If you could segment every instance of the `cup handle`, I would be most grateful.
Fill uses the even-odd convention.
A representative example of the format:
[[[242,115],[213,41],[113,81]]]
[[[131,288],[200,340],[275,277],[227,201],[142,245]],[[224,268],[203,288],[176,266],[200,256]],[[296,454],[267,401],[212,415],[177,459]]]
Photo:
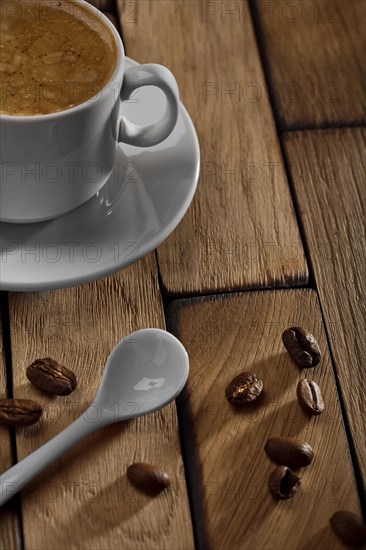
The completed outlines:
[[[146,86],[155,86],[161,89],[165,94],[167,101],[167,108],[161,120],[157,123],[145,126],[139,126],[129,121],[124,117],[120,118],[119,141],[128,144],[141,147],[149,147],[158,144],[167,138],[175,127],[178,118],[179,106],[179,90],[175,79],[171,72],[163,66],[156,64],[144,64],[126,70],[124,76],[121,94],[121,100],[124,101],[130,98],[133,92],[138,88]]]

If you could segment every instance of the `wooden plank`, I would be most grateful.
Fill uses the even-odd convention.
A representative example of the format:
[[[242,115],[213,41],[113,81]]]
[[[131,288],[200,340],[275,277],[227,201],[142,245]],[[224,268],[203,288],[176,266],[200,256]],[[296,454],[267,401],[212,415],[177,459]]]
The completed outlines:
[[[358,499],[337,397],[337,393],[316,294],[312,289],[258,292],[185,300],[173,302],[170,323],[190,354],[191,371],[186,392],[180,404],[184,446],[193,470],[205,489],[201,495],[196,478],[190,480],[193,504],[203,499],[204,515],[202,521],[201,546],[220,550],[225,548],[286,549],[303,548],[317,550],[321,548],[343,548],[330,528],[329,519],[336,510],[343,509],[359,512]],[[313,446],[315,457],[313,463],[300,473],[302,484],[301,492],[292,500],[279,502],[272,499],[267,487],[268,475],[274,467],[263,450],[268,437],[279,435],[301,438]],[[306,376],[317,381],[324,395],[326,410],[321,416],[308,418],[296,402],[296,385],[306,374],[291,361],[281,342],[281,332],[293,324],[305,327],[317,337],[324,354],[322,361],[314,370],[307,370]],[[242,371],[253,371],[264,383],[264,400],[256,406],[235,411],[226,400],[224,391],[231,379]]]
[[[157,0],[153,1],[119,1],[122,31],[127,54],[138,61],[162,63],[171,69],[177,78],[182,100],[189,112],[197,129],[202,155],[201,176],[196,196],[190,209],[178,228],[158,249],[158,259],[163,285],[169,294],[196,293],[252,287],[267,287],[305,284],[307,280],[307,269],[289,193],[261,66],[251,22],[248,18],[241,19],[239,24],[232,15],[223,20],[221,12],[225,2],[210,2]],[[235,2],[240,10],[248,13],[247,3]]]
[[[22,493],[22,504],[25,547],[38,549],[61,548],[126,549],[193,548],[191,523],[180,449],[175,405],[171,404],[161,412],[121,425],[110,426],[90,436],[52,466]],[[44,417],[40,423],[19,433],[17,439],[18,457],[23,458],[58,433],[80,415],[92,401],[99,383],[105,361],[116,342],[134,330],[150,326],[164,327],[164,320],[158,285],[154,255],[150,256],[124,271],[100,281],[71,289],[52,292],[24,294],[11,294],[10,301],[14,386],[18,396],[36,399],[44,406]],[[49,398],[31,385],[25,376],[25,367],[36,358],[47,356],[53,357],[74,370],[79,380],[78,388],[68,397]],[[132,487],[125,475],[127,466],[136,460],[160,465],[171,474],[172,487],[155,498],[147,497]]]
[[[366,309],[366,256],[365,252],[366,186],[366,165],[365,160],[366,128],[294,133],[285,136],[284,143],[299,205],[300,214],[302,219],[329,337],[337,374],[341,385],[347,414],[359,460],[363,481],[366,487],[366,422],[365,405],[366,383],[364,368],[366,352],[365,327]]]
[[[366,35],[364,28],[366,17],[366,0],[300,1],[277,0],[273,2],[266,0],[259,0],[252,4],[254,16],[259,19],[261,40],[263,41],[268,69],[280,126],[285,129],[296,128],[308,128],[344,124],[359,124],[366,122],[366,86],[364,57],[366,49]]]
[[[10,502],[0,510],[0,549],[9,550],[14,550],[20,547],[20,528],[17,513],[15,508],[14,501]],[[8,469],[13,463],[12,458],[10,432],[9,429],[0,424],[0,474]],[[0,318],[0,398],[4,398],[8,396],[6,384],[6,376],[4,359],[1,316]]]

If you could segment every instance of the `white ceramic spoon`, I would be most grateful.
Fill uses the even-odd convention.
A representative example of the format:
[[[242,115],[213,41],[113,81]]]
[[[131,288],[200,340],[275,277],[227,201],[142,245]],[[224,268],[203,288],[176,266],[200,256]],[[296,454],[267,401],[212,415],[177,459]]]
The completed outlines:
[[[102,379],[94,401],[80,417],[68,427],[44,445],[11,468],[0,477],[0,507],[51,463],[87,435],[105,425],[141,416],[155,411],[165,406],[181,392],[188,378],[189,364],[187,352],[181,343],[169,333],[159,329],[143,329],[130,335],[118,343],[108,358]]]

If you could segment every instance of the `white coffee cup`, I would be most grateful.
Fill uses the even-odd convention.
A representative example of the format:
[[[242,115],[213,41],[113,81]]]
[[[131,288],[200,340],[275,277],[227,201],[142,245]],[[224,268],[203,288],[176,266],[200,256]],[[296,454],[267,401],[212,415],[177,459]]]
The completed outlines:
[[[116,67],[110,80],[102,90],[93,98],[69,109],[51,114],[30,116],[0,115],[0,221],[18,223],[36,222],[54,218],[75,208],[85,202],[97,193],[107,181],[114,167],[119,142],[144,147],[156,145],[166,139],[172,131],[177,121],[179,105],[179,93],[176,81],[170,71],[161,65],[147,64],[134,67],[124,71],[124,50],[121,38],[111,22],[95,8],[83,0],[72,0],[101,18],[113,35],[117,48]],[[154,85],[164,91],[167,101],[166,113],[157,124],[140,127],[135,125],[120,115],[121,101],[127,100],[137,88]]]

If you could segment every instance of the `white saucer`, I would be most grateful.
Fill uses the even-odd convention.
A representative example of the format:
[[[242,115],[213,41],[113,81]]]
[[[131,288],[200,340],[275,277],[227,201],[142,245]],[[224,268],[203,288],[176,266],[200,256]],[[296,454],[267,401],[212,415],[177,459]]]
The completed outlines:
[[[159,145],[145,149],[120,144],[116,168],[110,179],[99,193],[82,206],[54,220],[32,224],[0,224],[0,289],[15,291],[48,290],[73,286],[91,281],[120,270],[139,260],[163,242],[180,222],[192,201],[196,188],[199,174],[200,156],[198,140],[193,124],[185,108],[181,105],[178,123],[169,138]],[[160,91],[155,88],[143,88],[123,106],[123,114],[138,124],[145,124],[159,119],[164,111],[165,101]],[[136,63],[126,57],[126,69]]]

